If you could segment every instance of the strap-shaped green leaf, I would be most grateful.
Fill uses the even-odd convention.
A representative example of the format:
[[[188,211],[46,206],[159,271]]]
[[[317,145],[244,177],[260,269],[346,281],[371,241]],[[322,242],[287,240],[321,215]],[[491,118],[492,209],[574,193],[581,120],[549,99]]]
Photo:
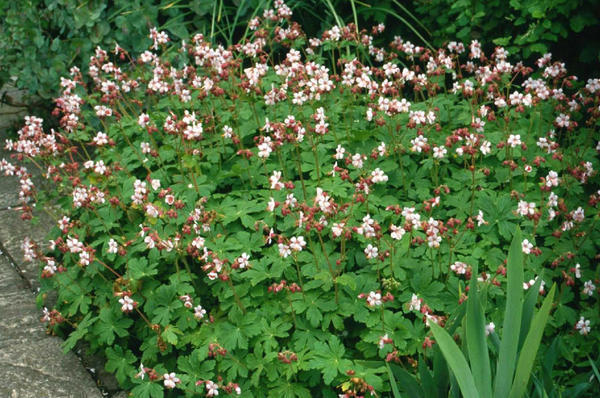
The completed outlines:
[[[543,273],[538,276],[538,277],[534,285],[530,288],[525,296],[522,316],[521,329],[519,339],[519,350],[521,350],[526,337],[529,331],[534,313],[540,286],[543,279]]]
[[[449,366],[456,378],[464,398],[479,398],[480,396],[475,385],[474,379],[468,364],[464,356],[459,348],[450,335],[442,328],[431,321],[430,326],[435,339],[439,346]]]
[[[392,370],[392,376],[396,377],[400,383],[401,389],[407,393],[409,398],[424,398],[424,394],[422,389],[415,377],[411,374],[399,366],[394,364],[390,364],[386,363],[388,370]]]
[[[522,237],[520,229],[517,227],[509,250],[507,266],[507,297],[505,313],[502,331],[502,339],[500,344],[500,348],[494,388],[494,398],[506,398],[509,394],[513,378],[517,354],[523,305],[523,264]]]
[[[479,293],[477,287],[477,265],[473,269],[467,303],[466,330],[466,342],[469,359],[475,383],[481,397],[492,397],[492,383],[489,356],[485,333],[485,324],[484,315],[479,298]]]
[[[552,305],[556,288],[554,283],[548,295],[545,299],[540,310],[535,316],[532,322],[531,328],[525,340],[518,363],[513,384],[509,398],[521,398],[525,392],[531,373],[536,356],[539,347]]]

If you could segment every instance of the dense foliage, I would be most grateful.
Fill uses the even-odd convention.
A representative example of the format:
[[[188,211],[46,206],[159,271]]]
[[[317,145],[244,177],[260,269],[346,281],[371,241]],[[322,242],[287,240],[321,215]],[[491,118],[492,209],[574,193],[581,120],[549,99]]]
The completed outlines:
[[[0,17],[3,22],[0,26],[0,87],[14,75],[17,79],[16,85],[47,100],[56,97],[59,91],[59,77],[66,75],[71,64],[82,65],[87,72],[87,61],[97,45],[112,48],[117,43],[131,51],[140,52],[146,49],[151,42],[147,37],[147,30],[156,25],[169,31],[173,37],[180,40],[189,38],[189,32],[201,31],[209,33],[219,24],[218,37],[231,37],[239,20],[246,20],[256,12],[261,1],[247,0],[237,4],[226,4],[222,1],[201,0],[175,1],[158,0],[150,1],[133,0],[99,1],[53,0],[27,0],[15,2],[4,2],[0,7]]]
[[[456,40],[467,42],[473,39],[477,39],[503,46],[512,54],[519,54],[524,58],[552,51],[568,58],[569,67],[581,62],[579,69],[593,68],[600,59],[600,43],[597,39],[600,20],[600,11],[597,1],[581,0],[576,1],[564,0],[553,1],[537,0],[522,1],[518,0],[506,1],[502,0],[482,1],[461,0],[457,1],[445,0],[414,0],[414,11],[430,29],[432,34],[432,39],[438,46],[445,41]]]
[[[595,263],[598,243],[598,129],[600,81],[579,82],[547,54],[532,68],[511,61],[503,47],[484,55],[479,42],[452,42],[434,52],[396,37],[388,50],[371,45],[374,37],[386,28],[382,25],[358,33],[355,25],[330,28],[319,38],[308,38],[284,4],[276,0],[275,7],[249,22],[250,39],[227,48],[210,44],[200,33],[181,46],[171,45],[167,33],[152,29],[149,49],[136,56],[117,45],[111,53],[98,47],[90,61],[88,86],[78,68],[72,68],[70,78],[61,78],[62,96],[55,101],[61,129],[44,132],[41,119],[31,116],[7,148],[15,152],[14,160],[2,160],[0,171],[20,176],[23,218],[32,218],[32,201],[59,205],[56,222],[48,245],[26,240],[23,246],[28,258],[42,261],[42,301],[51,290],[59,292],[55,306],[43,315],[53,332],[67,336],[67,350],[83,339],[107,358],[106,366],[134,396],[214,396],[218,392],[256,396],[291,397],[388,395],[392,389],[386,363],[400,364],[408,370],[431,361],[435,344],[429,324],[443,325],[463,309],[468,291],[465,281],[475,274],[488,333],[495,338],[494,325],[502,325],[506,303],[506,254],[518,225],[524,234],[518,245],[525,257],[523,288],[545,293],[552,282],[558,285],[547,336],[563,336],[556,367],[561,388],[589,381],[590,355],[598,344],[598,270]],[[53,189],[35,188],[24,165],[41,169]]]

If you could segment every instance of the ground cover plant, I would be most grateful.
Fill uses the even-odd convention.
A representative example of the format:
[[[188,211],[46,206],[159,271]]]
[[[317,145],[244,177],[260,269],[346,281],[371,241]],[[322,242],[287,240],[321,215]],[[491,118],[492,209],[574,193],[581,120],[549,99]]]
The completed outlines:
[[[560,351],[557,360],[544,369],[553,369],[558,392],[584,383],[588,393],[600,387],[594,375],[598,342],[598,201],[598,128],[600,80],[580,82],[548,54],[531,67],[513,61],[502,47],[484,55],[479,42],[453,43],[433,51],[397,37],[386,49],[371,45],[384,26],[359,31],[355,25],[334,26],[319,37],[307,37],[281,0],[274,7],[249,22],[250,39],[228,47],[213,45],[200,33],[185,43],[172,43],[166,33],[153,28],[149,50],[136,55],[117,45],[109,51],[98,48],[90,61],[91,86],[86,84],[78,67],[61,80],[62,94],[55,102],[61,129],[44,131],[42,119],[27,117],[17,139],[5,142],[14,155],[0,163],[3,174],[20,176],[23,219],[33,218],[34,201],[57,220],[47,242],[24,241],[25,256],[42,262],[41,304],[57,291],[57,301],[42,315],[50,331],[66,337],[66,350],[83,340],[107,358],[106,367],[136,397],[241,395],[282,397],[391,396],[394,392],[393,375],[417,374],[418,381],[431,388],[429,365],[440,371],[440,360],[437,327],[446,326],[469,346],[471,334],[482,348],[485,331],[504,350],[515,353],[519,347],[504,348],[509,327],[498,336],[494,325],[506,324],[505,308],[513,309],[516,283],[507,281],[507,254],[513,240],[525,259],[518,286],[549,298],[553,309],[539,350]],[[477,330],[460,320],[467,304],[487,322]],[[40,167],[48,186],[34,186],[26,167]],[[539,295],[523,293],[526,298],[530,321]],[[456,386],[437,394],[457,394]],[[548,314],[548,303],[537,314]]]

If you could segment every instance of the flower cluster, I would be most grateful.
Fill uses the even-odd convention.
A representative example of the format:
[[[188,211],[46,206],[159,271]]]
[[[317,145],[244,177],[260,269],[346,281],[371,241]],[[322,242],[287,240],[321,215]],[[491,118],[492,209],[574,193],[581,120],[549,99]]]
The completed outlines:
[[[83,336],[108,354],[109,367],[134,375],[136,358],[154,367],[140,370],[173,397],[179,389],[209,397],[246,391],[259,395],[281,386],[284,378],[299,395],[342,386],[342,397],[389,391],[385,362],[413,361],[434,344],[428,325],[442,325],[469,294],[464,281],[472,276],[491,290],[485,318],[499,322],[506,284],[506,250],[518,225],[524,232],[521,249],[526,254],[525,289],[532,287],[544,269],[540,290],[551,281],[565,284],[564,311],[557,311],[553,334],[562,334],[574,353],[597,345],[598,276],[593,267],[600,239],[598,227],[598,146],[594,132],[600,116],[598,81],[580,83],[548,55],[537,69],[513,62],[502,47],[487,55],[479,42],[455,43],[433,51],[397,37],[388,49],[376,46],[378,27],[371,34],[352,25],[332,27],[317,38],[306,36],[283,1],[276,0],[273,7],[249,22],[249,38],[228,48],[213,44],[199,33],[173,51],[167,32],[151,31],[152,46],[136,58],[118,46],[115,55],[98,48],[90,61],[91,86],[85,85],[80,70],[73,68],[55,105],[60,129],[44,132],[42,119],[27,117],[17,139],[5,143],[13,158],[0,160],[0,172],[20,178],[23,218],[32,218],[32,206],[43,186],[36,188],[26,167],[39,167],[54,189],[38,197],[54,200],[62,209],[47,250],[29,240],[22,245],[27,259],[42,261],[42,291],[58,290],[56,309],[43,317],[57,333],[69,334],[75,325],[88,333],[71,334],[73,341]],[[136,394],[146,393],[144,385],[123,376],[120,382]],[[374,370],[363,367],[364,360],[381,362]],[[350,57],[328,59],[347,47]],[[488,322],[485,332],[494,333],[494,322]]]

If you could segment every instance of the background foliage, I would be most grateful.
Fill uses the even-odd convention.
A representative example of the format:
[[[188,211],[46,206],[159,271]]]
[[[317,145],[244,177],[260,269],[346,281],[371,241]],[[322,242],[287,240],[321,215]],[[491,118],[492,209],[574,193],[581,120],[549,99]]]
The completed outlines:
[[[583,78],[593,75],[600,59],[600,2],[593,0],[495,0],[485,1],[463,0],[416,0],[412,2],[415,11],[432,33],[434,44],[440,45],[445,41],[457,40],[466,41],[477,39],[489,45],[494,44],[503,46],[512,54],[518,54],[525,60],[549,51],[565,62],[571,71]]]
[[[96,45],[111,49],[116,42],[132,51],[140,51],[148,47],[147,30],[154,26],[167,31],[176,40],[188,40],[190,32],[200,32],[227,45],[234,43],[247,33],[245,22],[272,2],[265,0],[117,0],[110,2],[95,0],[27,0],[2,3],[0,10],[0,86],[13,76],[17,76],[17,86],[43,98],[34,105],[50,108],[46,100],[58,96],[58,76],[65,75],[72,64],[85,67]],[[419,45],[433,44],[440,47],[445,41],[479,39],[490,46],[494,43],[525,59],[550,51],[566,62],[569,69],[583,78],[591,76],[600,52],[600,6],[596,0],[523,1],[421,0],[410,3],[397,0],[366,1],[344,0],[298,0],[289,2],[297,20],[309,35],[314,36],[335,23],[357,22],[361,28],[383,22],[388,28],[379,40],[379,44],[390,43],[397,34],[409,38]]]

